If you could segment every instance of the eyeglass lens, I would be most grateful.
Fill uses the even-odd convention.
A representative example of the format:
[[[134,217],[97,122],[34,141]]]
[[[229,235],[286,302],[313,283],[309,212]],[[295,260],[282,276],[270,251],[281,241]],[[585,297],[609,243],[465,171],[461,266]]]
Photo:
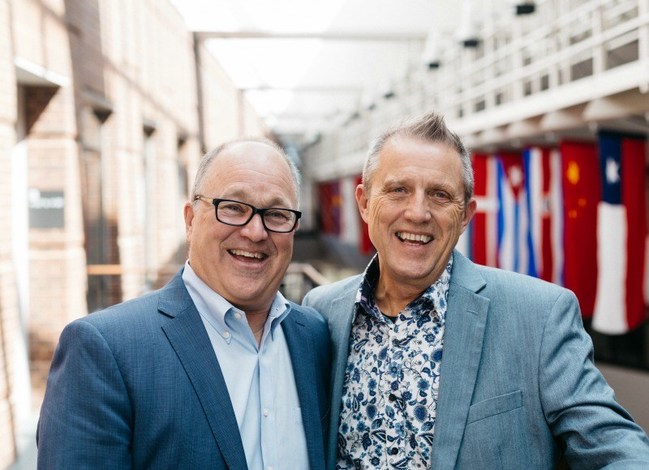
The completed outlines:
[[[251,220],[254,214],[254,207],[245,203],[234,201],[219,201],[216,207],[216,216],[218,220],[224,223],[232,225],[245,225]],[[272,208],[268,209],[261,209],[261,215],[266,228],[273,231],[284,232],[289,232],[294,228],[297,218],[294,212],[284,209],[279,209]]]

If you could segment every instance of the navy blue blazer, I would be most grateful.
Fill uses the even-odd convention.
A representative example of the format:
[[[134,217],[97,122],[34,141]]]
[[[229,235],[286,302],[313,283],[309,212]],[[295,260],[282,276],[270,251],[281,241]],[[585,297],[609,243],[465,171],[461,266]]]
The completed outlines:
[[[477,265],[455,251],[449,291],[431,469],[552,469],[562,452],[572,469],[649,469],[649,440],[644,432],[615,400],[613,391],[593,364],[592,342],[583,328],[577,300],[573,293],[561,287],[519,274]],[[328,449],[328,468],[335,468],[338,424],[356,293],[362,276],[356,276],[314,289],[304,298],[304,304],[317,308],[327,318],[333,342],[332,415]]]
[[[247,469],[246,460],[234,412],[219,364],[202,321],[181,277],[181,271],[162,289],[74,321],[64,329],[53,359],[37,431],[38,467],[43,469],[124,468],[185,469]],[[328,426],[329,402],[330,347],[327,326],[321,315],[312,309],[291,304],[292,311],[282,323],[293,364],[311,469],[323,470],[326,430]]]

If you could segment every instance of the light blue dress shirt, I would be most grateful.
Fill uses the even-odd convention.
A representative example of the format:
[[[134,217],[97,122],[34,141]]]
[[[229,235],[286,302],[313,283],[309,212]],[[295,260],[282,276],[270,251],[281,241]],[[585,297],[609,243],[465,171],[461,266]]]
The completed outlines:
[[[244,312],[236,308],[204,283],[186,262],[183,274],[183,281],[202,319],[221,367],[239,427],[249,470],[292,470],[309,468],[306,441],[291,360],[286,340],[280,324],[290,312],[289,302],[279,293],[275,297],[265,324],[261,343],[259,347],[249,326]]]

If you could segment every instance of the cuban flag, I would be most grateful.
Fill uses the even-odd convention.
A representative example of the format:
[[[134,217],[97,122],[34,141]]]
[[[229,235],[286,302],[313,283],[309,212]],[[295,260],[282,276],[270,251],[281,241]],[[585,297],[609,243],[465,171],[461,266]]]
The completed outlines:
[[[523,153],[526,196],[526,208],[528,215],[527,249],[528,255],[528,274],[557,284],[562,284],[563,252],[562,248],[563,240],[563,205],[561,185],[561,157],[557,149],[527,148]]]
[[[523,159],[521,153],[499,153],[498,158],[497,193],[499,203],[497,224],[498,228],[498,267],[508,270],[523,273],[528,273],[527,233],[528,223],[526,204],[526,195],[524,176]]]
[[[474,262],[479,264],[496,267],[498,265],[497,258],[497,222],[498,206],[497,190],[498,162],[496,157],[488,154],[474,154],[472,160],[474,175],[474,196],[476,200],[476,211],[468,229],[469,233],[469,255]]]
[[[645,319],[644,284],[644,268],[646,231],[645,166],[646,146],[645,139],[611,132],[602,132],[598,134],[599,148],[599,158],[602,186],[602,197],[598,207],[597,239],[598,247],[597,252],[598,268],[597,291],[592,326],[594,330],[607,334],[623,334],[639,326]]]

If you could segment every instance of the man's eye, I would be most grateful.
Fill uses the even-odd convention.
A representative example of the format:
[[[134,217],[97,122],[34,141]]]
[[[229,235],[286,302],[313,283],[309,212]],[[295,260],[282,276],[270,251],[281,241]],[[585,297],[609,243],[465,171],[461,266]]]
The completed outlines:
[[[285,221],[290,219],[290,217],[291,213],[286,211],[280,210],[271,210],[265,212],[265,217],[269,219],[280,221]]]
[[[242,213],[246,212],[246,207],[240,204],[224,204],[222,203],[219,208],[220,210],[225,211],[229,213]]]

